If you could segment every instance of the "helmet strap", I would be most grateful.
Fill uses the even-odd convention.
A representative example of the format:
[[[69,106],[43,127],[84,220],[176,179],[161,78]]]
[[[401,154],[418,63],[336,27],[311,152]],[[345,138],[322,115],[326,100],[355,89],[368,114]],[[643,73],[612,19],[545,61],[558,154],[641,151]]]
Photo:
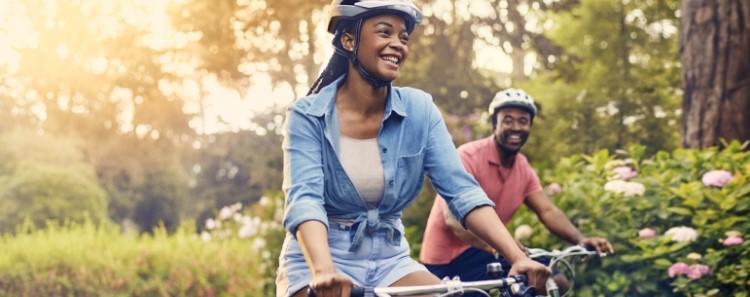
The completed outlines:
[[[334,41],[335,53],[347,57],[352,63],[352,64],[362,77],[372,85],[374,89],[377,89],[386,86],[390,85],[391,81],[380,80],[371,74],[366,70],[362,66],[358,59],[358,55],[357,54],[360,42],[360,34],[362,26],[364,19],[360,18],[356,21],[355,32],[355,42],[354,47],[351,52],[344,50],[341,42],[336,40]]]

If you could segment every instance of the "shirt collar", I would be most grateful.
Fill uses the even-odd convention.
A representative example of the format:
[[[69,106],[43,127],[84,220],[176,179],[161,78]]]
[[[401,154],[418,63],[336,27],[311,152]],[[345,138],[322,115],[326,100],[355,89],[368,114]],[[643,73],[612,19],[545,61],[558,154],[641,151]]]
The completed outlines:
[[[517,162],[514,162],[513,166],[510,168],[505,167],[500,163],[500,159],[499,154],[495,140],[494,135],[484,139],[486,143],[486,148],[487,148],[485,152],[487,161],[492,167],[496,167],[499,174],[502,180],[506,180],[507,177]]]
[[[334,81],[320,90],[313,101],[311,105],[307,110],[307,113],[313,116],[320,117],[333,112],[335,105],[335,100],[330,100],[336,96],[336,91],[346,78],[346,75],[342,75]],[[403,101],[399,93],[390,85],[388,85],[389,90],[384,115],[384,119],[388,119],[392,112],[406,118],[406,113]]]

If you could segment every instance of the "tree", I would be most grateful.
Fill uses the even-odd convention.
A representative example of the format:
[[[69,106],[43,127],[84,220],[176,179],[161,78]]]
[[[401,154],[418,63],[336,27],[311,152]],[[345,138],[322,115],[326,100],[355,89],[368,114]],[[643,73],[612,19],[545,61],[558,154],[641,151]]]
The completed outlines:
[[[682,21],[680,31],[680,55],[684,70],[683,75],[683,114],[681,131],[683,147],[702,148],[720,145],[720,141],[738,140],[743,141],[750,140],[750,1],[740,0],[683,0],[681,5]]]
[[[29,219],[36,227],[44,227],[50,220],[60,224],[69,221],[80,222],[88,218],[97,223],[107,222],[107,209],[108,197],[103,188],[98,185],[94,169],[84,161],[83,153],[76,145],[74,141],[47,135],[40,135],[30,130],[18,130],[0,135],[0,232],[11,232],[25,220]],[[56,147],[49,151],[48,147]]]
[[[572,9],[553,13],[550,20],[553,26],[544,33],[564,50],[556,58],[551,72],[538,72],[534,79],[521,85],[541,103],[543,108],[528,147],[531,156],[563,156],[578,153],[590,153],[602,149],[624,149],[633,144],[645,145],[649,154],[662,150],[674,148],[678,143],[676,130],[679,104],[679,64],[677,60],[677,16],[678,0],[668,0],[656,2],[643,0],[626,1],[616,0],[583,0]]]

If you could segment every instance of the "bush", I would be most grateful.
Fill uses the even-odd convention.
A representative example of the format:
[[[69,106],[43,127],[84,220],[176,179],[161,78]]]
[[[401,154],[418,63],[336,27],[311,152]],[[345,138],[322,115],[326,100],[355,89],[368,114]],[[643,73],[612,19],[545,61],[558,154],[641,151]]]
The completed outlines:
[[[237,233],[230,233],[221,240],[204,240],[189,223],[184,224],[170,235],[164,227],[156,228],[152,234],[137,235],[122,233],[117,228],[99,227],[90,221],[81,224],[71,223],[63,227],[49,226],[44,229],[31,229],[12,235],[6,234],[0,243],[0,296],[274,296],[273,276],[283,231],[275,227],[279,222],[267,222],[273,219],[282,202],[281,194],[266,198],[267,203],[255,205],[243,217],[253,218],[260,217],[268,229],[241,238]],[[264,241],[268,245],[260,245],[256,243]]]
[[[614,155],[602,150],[591,156],[580,155],[564,159],[552,170],[541,175],[545,184],[558,183],[563,191],[550,197],[571,219],[585,235],[608,237],[615,246],[616,254],[589,262],[580,271],[576,296],[747,296],[750,291],[750,260],[747,241],[750,225],[748,221],[750,206],[750,154],[745,151],[747,144],[742,145],[734,141],[721,151],[715,148],[702,150],[678,149],[670,153],[661,151],[651,158],[643,159],[644,147],[636,146]],[[532,213],[524,209],[515,216],[511,229],[522,224],[529,224],[537,233],[526,243],[530,246],[559,247],[563,245],[540,224]]]

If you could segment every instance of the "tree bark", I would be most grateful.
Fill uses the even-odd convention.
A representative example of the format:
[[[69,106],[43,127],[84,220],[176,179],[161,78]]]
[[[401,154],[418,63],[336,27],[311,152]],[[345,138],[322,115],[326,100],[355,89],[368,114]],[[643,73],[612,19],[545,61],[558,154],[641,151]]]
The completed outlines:
[[[684,90],[681,134],[683,147],[692,148],[703,148],[720,145],[721,140],[729,141],[738,140],[743,142],[750,140],[750,0],[682,0],[681,5],[680,50],[683,67],[683,84]]]

